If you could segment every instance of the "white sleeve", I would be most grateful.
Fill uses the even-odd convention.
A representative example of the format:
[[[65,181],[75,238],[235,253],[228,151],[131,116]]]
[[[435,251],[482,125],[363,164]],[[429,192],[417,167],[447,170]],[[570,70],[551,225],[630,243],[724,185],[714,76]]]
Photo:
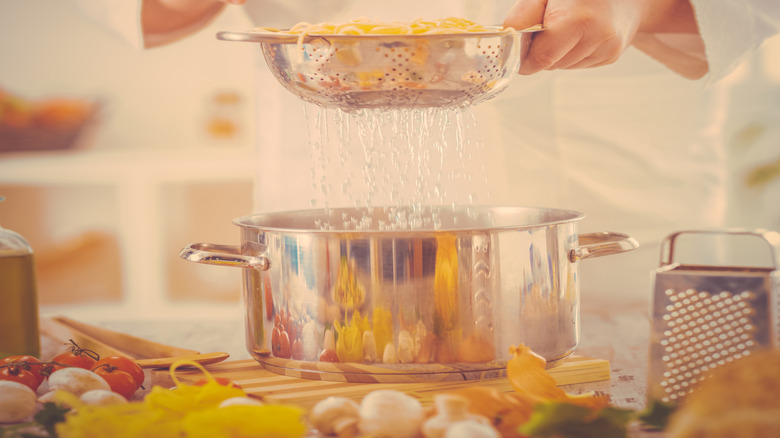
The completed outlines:
[[[780,32],[780,0],[691,0],[700,34],[637,33],[632,45],[684,77],[692,79],[698,79],[706,76],[707,83],[713,83],[725,77],[762,45],[765,40]]]
[[[84,14],[108,30],[116,34],[136,48],[141,49],[144,47],[144,39],[141,24],[141,16],[142,0],[122,0],[118,1],[96,0],[72,0],[82,11]]]
[[[690,0],[695,12],[709,68],[709,81],[714,82],[726,76],[763,44],[765,40],[780,32],[780,0]]]

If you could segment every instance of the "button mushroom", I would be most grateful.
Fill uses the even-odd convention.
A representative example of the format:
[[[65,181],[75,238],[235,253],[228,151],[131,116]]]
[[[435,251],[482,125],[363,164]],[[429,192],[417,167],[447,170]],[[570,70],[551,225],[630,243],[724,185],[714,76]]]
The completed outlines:
[[[448,429],[456,423],[467,421],[472,421],[481,422],[487,424],[488,420],[482,416],[468,412],[469,402],[464,396],[453,394],[437,394],[434,399],[437,413],[424,422],[422,429],[423,435],[427,438],[444,438]]]
[[[375,390],[364,397],[359,408],[360,416],[359,429],[362,434],[372,437],[412,438],[418,436],[424,417],[423,407],[416,398],[396,390]]]
[[[323,435],[333,435],[343,438],[350,438],[354,437],[358,434],[359,410],[359,405],[352,400],[344,397],[337,397],[333,396],[320,401],[312,409],[309,414],[309,423]]]

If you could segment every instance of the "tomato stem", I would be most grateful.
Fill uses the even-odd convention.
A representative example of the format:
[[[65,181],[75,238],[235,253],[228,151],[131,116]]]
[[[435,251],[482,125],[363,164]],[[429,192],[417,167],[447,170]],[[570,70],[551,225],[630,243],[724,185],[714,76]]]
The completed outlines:
[[[84,355],[93,359],[97,362],[100,358],[100,355],[93,350],[88,349],[80,347],[73,339],[69,339],[69,343],[66,344],[73,355],[78,356]]]

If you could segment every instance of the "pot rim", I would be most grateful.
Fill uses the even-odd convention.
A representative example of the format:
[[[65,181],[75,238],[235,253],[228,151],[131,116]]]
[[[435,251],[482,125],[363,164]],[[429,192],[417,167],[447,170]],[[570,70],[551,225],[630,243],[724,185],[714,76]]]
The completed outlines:
[[[477,205],[456,208],[454,214],[469,220],[469,215],[487,215],[487,219],[494,223],[469,226],[444,226],[440,228],[427,227],[410,229],[373,229],[364,230],[339,228],[325,229],[315,227],[315,220],[324,218],[337,219],[344,213],[368,212],[368,208],[343,207],[303,209],[274,212],[256,213],[235,218],[232,223],[244,229],[271,231],[283,233],[331,234],[408,235],[439,233],[458,233],[480,231],[484,232],[508,230],[518,230],[560,225],[581,220],[586,216],[578,211],[566,209],[501,205]],[[526,223],[512,223],[512,217],[540,215],[542,220]],[[426,206],[425,208],[439,208],[444,215],[453,216],[452,206]],[[308,227],[287,225],[291,222],[299,222],[307,220],[312,224]],[[386,206],[372,207],[372,212],[385,212],[394,207]]]

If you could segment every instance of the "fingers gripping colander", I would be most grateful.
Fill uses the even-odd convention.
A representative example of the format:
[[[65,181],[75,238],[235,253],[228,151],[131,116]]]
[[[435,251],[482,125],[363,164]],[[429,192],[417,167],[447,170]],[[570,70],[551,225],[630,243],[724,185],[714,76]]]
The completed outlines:
[[[780,266],[780,234],[775,232],[730,230],[726,231],[682,231],[667,236],[662,245],[661,264],[655,275],[654,294],[648,377],[648,399],[675,402],[685,397],[696,383],[707,376],[712,369],[762,348],[777,348],[780,344]],[[687,265],[673,262],[676,240],[683,234],[693,234],[743,236],[758,236],[767,242],[771,249],[772,267],[744,267]]]
[[[491,98],[506,88],[518,69],[531,40],[532,30],[518,32],[498,28],[490,32],[425,35],[308,35],[299,41],[298,36],[271,32],[219,32],[216,37],[221,40],[259,43],[271,72],[284,87],[302,100],[325,107],[353,110],[372,108],[456,107],[476,104]]]

